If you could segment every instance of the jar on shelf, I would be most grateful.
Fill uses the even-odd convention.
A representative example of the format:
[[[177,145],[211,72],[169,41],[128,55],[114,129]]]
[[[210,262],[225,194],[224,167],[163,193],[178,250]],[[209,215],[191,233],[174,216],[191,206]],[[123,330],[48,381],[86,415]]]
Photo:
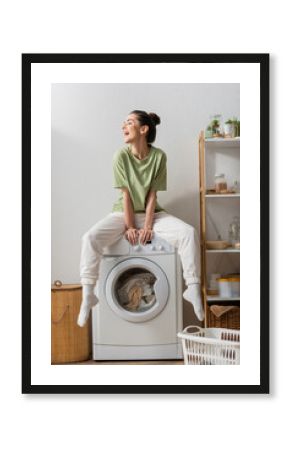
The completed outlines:
[[[219,296],[225,298],[236,298],[240,297],[240,277],[241,276],[232,274],[233,275],[225,275],[222,277],[218,278],[217,283],[218,281],[218,286]]]
[[[234,247],[238,244],[240,243],[240,221],[238,216],[234,216],[233,220],[229,226],[228,241],[229,239],[230,244]]]
[[[227,191],[227,182],[224,174],[216,174],[215,177],[215,189],[216,193],[226,193]]]
[[[223,277],[219,278],[218,279],[218,286],[219,296],[225,298],[231,298],[232,296],[231,282],[229,278]]]
[[[232,297],[239,297],[240,295],[240,277],[236,276],[237,277],[230,277],[229,279],[231,283],[231,291]]]

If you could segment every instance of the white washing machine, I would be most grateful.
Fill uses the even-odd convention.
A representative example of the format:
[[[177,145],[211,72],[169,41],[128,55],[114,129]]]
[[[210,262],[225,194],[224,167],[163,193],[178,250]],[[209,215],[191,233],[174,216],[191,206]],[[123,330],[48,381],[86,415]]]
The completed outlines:
[[[180,258],[175,248],[157,236],[144,246],[140,244],[133,246],[123,236],[116,244],[105,248],[100,267],[99,279],[96,288],[96,293],[100,301],[92,310],[92,318],[93,360],[114,360],[179,359],[183,358],[181,343],[176,334],[183,329],[182,314],[182,270]],[[142,279],[143,284],[136,301],[124,301],[130,284],[134,287],[133,279]],[[140,299],[141,294],[145,296]]]

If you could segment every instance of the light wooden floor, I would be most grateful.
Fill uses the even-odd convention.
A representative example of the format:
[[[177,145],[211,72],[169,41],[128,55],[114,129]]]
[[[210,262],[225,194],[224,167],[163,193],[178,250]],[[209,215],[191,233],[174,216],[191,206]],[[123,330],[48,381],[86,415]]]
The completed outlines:
[[[69,363],[62,363],[68,365],[66,364],[91,365],[184,365],[184,361],[182,360],[145,360],[131,361],[133,360],[127,361],[100,361],[88,360],[88,361]]]

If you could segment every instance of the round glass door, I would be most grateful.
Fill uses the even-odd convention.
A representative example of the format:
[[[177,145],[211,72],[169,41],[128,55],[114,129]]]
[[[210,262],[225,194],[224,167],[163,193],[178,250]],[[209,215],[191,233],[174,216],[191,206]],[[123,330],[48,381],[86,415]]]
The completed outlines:
[[[162,269],[156,264],[149,260],[141,258],[130,258],[116,265],[110,272],[106,281],[106,298],[108,303],[114,312],[124,319],[133,322],[143,322],[151,319],[157,316],[163,309],[167,302],[169,294],[169,286],[167,278]]]

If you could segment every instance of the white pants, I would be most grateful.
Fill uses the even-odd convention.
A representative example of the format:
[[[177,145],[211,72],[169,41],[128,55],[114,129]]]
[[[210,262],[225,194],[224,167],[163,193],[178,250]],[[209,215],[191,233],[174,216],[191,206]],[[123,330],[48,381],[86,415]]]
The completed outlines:
[[[167,241],[177,249],[180,256],[183,270],[183,275],[186,285],[190,283],[200,283],[200,250],[198,234],[194,227],[175,217],[164,211],[154,213],[152,229],[153,229],[153,236],[159,237]],[[100,262],[102,257],[104,247],[111,245],[123,236],[126,230],[124,216],[124,212],[112,212],[89,229],[82,237],[82,242],[80,266],[80,272],[81,284],[95,284],[98,278]],[[135,225],[138,229],[143,227],[145,220],[145,213],[135,213]]]

